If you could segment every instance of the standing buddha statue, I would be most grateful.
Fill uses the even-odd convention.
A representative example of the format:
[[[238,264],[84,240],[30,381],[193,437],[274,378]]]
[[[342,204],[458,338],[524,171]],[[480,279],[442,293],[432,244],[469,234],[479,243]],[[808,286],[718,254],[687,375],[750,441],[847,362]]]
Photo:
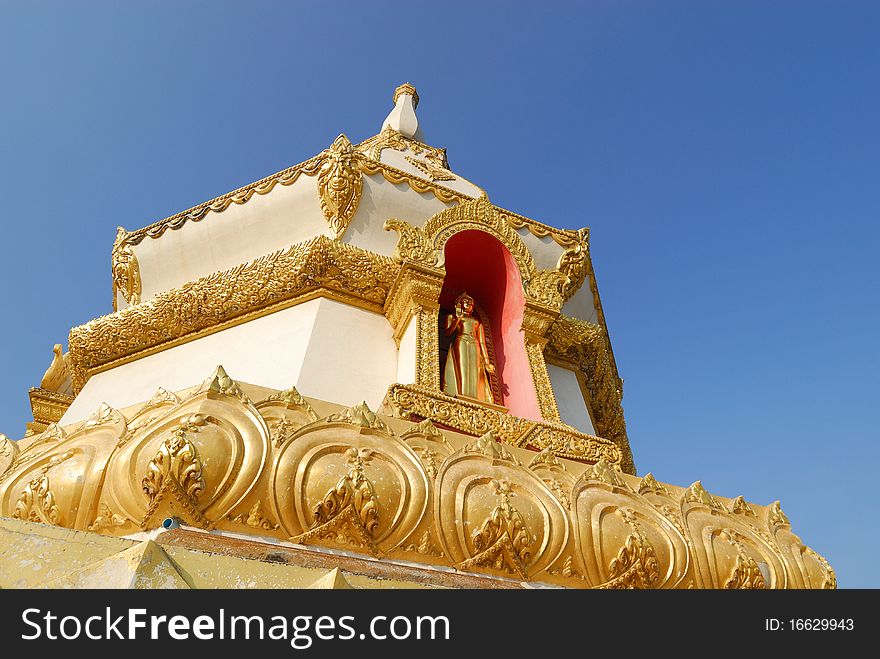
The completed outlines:
[[[489,358],[483,325],[473,314],[475,306],[474,299],[465,292],[456,298],[454,313],[446,317],[445,335],[453,337],[446,357],[443,388],[445,393],[451,396],[462,396],[490,403],[494,403],[490,375],[495,373],[495,368]]]

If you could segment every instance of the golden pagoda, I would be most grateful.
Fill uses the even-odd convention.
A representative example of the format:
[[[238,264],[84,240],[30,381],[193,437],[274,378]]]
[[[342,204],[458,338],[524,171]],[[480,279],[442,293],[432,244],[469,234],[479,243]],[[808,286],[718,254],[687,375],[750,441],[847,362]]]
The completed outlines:
[[[513,588],[835,588],[830,565],[796,536],[778,502],[768,507],[712,495],[698,481],[685,488],[636,475],[621,405],[622,390],[591,262],[588,229],[557,229],[492,204],[484,190],[451,170],[445,150],[426,144],[416,113],[418,94],[409,83],[395,90],[392,109],[376,135],[355,145],[343,134],[314,158],[136,231],[119,228],[112,249],[113,312],[70,330],[67,353],[59,346],[40,386],[29,390],[34,418],[19,441],[0,437],[0,587]]]

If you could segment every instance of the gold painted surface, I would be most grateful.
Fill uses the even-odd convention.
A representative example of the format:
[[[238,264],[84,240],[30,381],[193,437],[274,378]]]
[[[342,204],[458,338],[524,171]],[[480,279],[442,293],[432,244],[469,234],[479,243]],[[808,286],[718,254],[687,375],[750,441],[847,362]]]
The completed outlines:
[[[19,449],[0,442],[0,515],[116,536],[157,528],[165,516],[176,516],[192,526],[229,531],[256,541],[291,542],[379,558],[369,564],[373,574],[409,570],[410,577],[435,565],[454,570],[447,575],[479,574],[485,579],[528,580],[578,588],[797,587],[834,587],[836,580],[826,561],[794,536],[778,504],[768,507],[712,496],[698,483],[684,489],[626,475],[607,457],[589,465],[558,457],[551,448],[537,454],[526,449],[536,425],[562,433],[561,427],[497,415],[502,429],[519,429],[513,446],[490,432],[473,438],[439,427],[452,425],[449,413],[419,423],[375,414],[364,403],[350,408],[302,397],[293,389],[281,392],[238,383],[220,368],[201,385],[180,396],[162,390],[152,399],[123,413],[103,405],[82,424],[44,432]],[[82,586],[114,566],[141,566],[147,584],[159,573],[175,582],[167,566],[177,564],[179,548],[165,547],[164,554],[134,543],[103,549],[84,536],[96,549],[95,558],[64,573],[42,570],[42,582]],[[607,440],[592,438],[594,446],[619,461],[619,450]],[[245,554],[251,544],[202,534],[198,542],[234,543]],[[468,405],[438,394],[437,403]],[[484,408],[473,404],[474,418],[487,418]],[[130,554],[102,562],[129,549]]]
[[[243,264],[232,269],[214,274],[157,295],[144,303],[98,318],[70,330],[69,343],[74,375],[74,391],[78,392],[91,374],[226,327],[299,302],[308,294],[326,290],[341,295],[343,300],[381,313],[387,295],[400,269],[394,260],[321,236]]]

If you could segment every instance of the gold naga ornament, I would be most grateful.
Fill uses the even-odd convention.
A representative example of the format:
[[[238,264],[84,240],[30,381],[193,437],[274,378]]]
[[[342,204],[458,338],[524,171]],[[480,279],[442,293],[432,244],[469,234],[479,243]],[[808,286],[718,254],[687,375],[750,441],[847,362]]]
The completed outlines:
[[[325,159],[318,172],[318,186],[322,211],[330,227],[334,233],[334,237],[338,239],[342,236],[349,224],[358,206],[363,190],[362,175],[357,166],[357,155],[351,143],[345,135],[339,135],[325,154]]]

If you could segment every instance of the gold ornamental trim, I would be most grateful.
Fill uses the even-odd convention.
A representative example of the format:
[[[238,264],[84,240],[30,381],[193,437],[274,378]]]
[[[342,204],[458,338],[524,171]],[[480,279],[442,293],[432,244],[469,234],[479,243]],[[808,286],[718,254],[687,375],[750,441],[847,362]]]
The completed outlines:
[[[130,244],[127,240],[127,233],[123,227],[117,227],[117,235],[111,253],[111,263],[113,287],[113,310],[117,311],[117,293],[121,294],[126,303],[130,305],[138,304],[141,300],[142,286],[139,264]]]
[[[180,228],[189,221],[198,222],[206,218],[209,212],[221,213],[232,204],[242,205],[248,202],[255,194],[266,195],[278,185],[289,186],[296,182],[301,175],[313,176],[317,174],[323,161],[323,155],[319,154],[315,157],[205,202],[158,221],[143,228],[127,233],[124,239],[125,244],[133,246],[138,244],[148,237],[154,239],[161,237],[168,229],[175,230]]]
[[[611,440],[620,447],[624,457],[621,467],[626,473],[635,473],[631,450],[627,435],[622,404],[622,381],[618,378],[611,353],[606,331],[602,325],[560,315],[547,332],[548,342],[545,349],[546,356],[552,360],[571,365],[582,374],[589,394],[597,434]]]
[[[73,396],[68,395],[40,388],[34,387],[29,390],[28,394],[34,421],[27,424],[28,429],[34,433],[44,432],[52,423],[58,423],[73,401]]]
[[[320,236],[230,269],[216,273],[159,294],[144,303],[98,318],[71,330],[69,338],[74,390],[78,392],[92,374],[255,318],[320,296],[332,298],[382,314],[386,297],[400,268],[392,259],[324,237]]]
[[[416,423],[375,414],[364,403],[348,408],[303,397],[294,390],[276,391],[238,383],[220,367],[192,392],[179,397],[160,390],[158,408],[148,401],[124,414],[102,405],[90,419],[63,432],[56,426],[21,447],[0,437],[0,515],[119,537],[159,528],[166,517],[177,516],[187,525],[246,535],[258,542],[288,541],[375,557],[375,565],[435,565],[453,575],[456,570],[575,588],[747,588],[836,587],[835,575],[828,562],[792,533],[776,507],[717,499],[698,484],[675,494],[651,476],[639,479],[623,474],[605,458],[588,465],[562,461],[552,450],[532,453],[531,421],[505,415],[506,421],[524,432],[515,448],[490,431],[474,438],[451,431],[448,414]],[[478,421],[492,414],[476,403],[461,408]],[[273,440],[272,425],[284,422],[290,437],[279,444]],[[314,404],[326,415],[304,414]],[[755,516],[736,509],[753,507]]]
[[[452,397],[445,394],[415,385],[394,384],[390,387],[383,403],[383,410],[393,416],[409,420],[430,419],[436,424],[440,424],[470,435],[480,436],[490,432],[509,445],[550,451],[556,456],[583,462],[594,463],[603,459],[610,464],[621,466],[621,451],[611,440],[584,434],[565,424],[543,421],[535,421],[507,414],[483,405]]]

